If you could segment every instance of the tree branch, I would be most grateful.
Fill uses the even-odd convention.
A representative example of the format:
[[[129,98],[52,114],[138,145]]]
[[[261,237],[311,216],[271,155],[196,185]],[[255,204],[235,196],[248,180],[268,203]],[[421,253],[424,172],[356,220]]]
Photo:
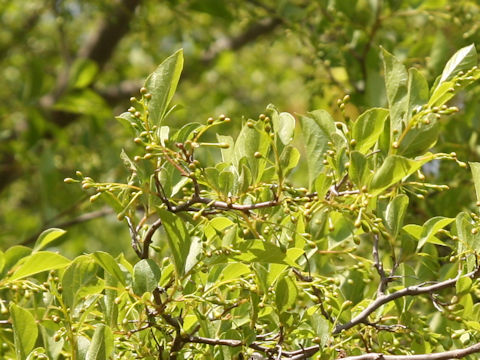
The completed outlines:
[[[462,277],[467,277],[474,278],[480,276],[480,267],[473,271],[462,276],[458,275],[457,277],[450,279],[428,286],[417,285],[408,287],[398,291],[380,296],[368,306],[358,315],[350,321],[344,324],[337,325],[334,329],[333,334],[337,334],[344,330],[350,329],[350,328],[361,323],[366,323],[368,316],[384,304],[404,296],[416,296],[416,295],[432,293],[449,287],[455,286],[456,282]]]
[[[343,360],[440,360],[459,359],[467,356],[472,354],[480,352],[480,342],[469,347],[463,349],[459,349],[443,352],[427,354],[407,355],[386,355],[379,353],[373,353],[356,356],[346,357],[340,359]]]

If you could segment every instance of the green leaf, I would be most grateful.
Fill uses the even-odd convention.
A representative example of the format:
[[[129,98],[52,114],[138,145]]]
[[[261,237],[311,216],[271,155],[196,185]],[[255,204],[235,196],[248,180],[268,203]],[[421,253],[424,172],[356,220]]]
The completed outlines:
[[[415,157],[424,154],[429,149],[434,146],[437,141],[440,129],[438,122],[433,113],[428,115],[429,125],[421,122],[416,126],[410,129],[400,143],[397,152],[397,154],[407,157]]]
[[[175,92],[183,67],[183,50],[180,49],[161,63],[157,68],[146,80],[144,85],[147,90],[152,96],[148,103],[149,116],[153,125],[161,125],[163,119],[169,104]]]
[[[254,181],[259,181],[263,174],[265,168],[266,162],[265,158],[267,157],[270,146],[270,138],[264,131],[256,128],[257,127],[250,127],[244,124],[236,140],[234,153],[235,165],[238,169],[242,158],[246,158],[246,159]],[[259,159],[255,157],[255,152],[258,152],[263,156]]]
[[[462,295],[468,293],[471,287],[473,282],[471,278],[466,276],[463,276],[458,279],[456,283],[456,291],[457,295]]]
[[[70,264],[70,260],[58,254],[50,252],[42,251],[34,253],[25,259],[25,260],[20,266],[13,274],[10,278],[10,280],[16,280],[30,276],[41,272],[46,271],[63,268]]]
[[[289,310],[294,305],[297,300],[298,291],[294,282],[290,277],[284,276],[278,280],[275,289],[275,303],[279,312],[283,312]]]
[[[366,185],[367,181],[370,176],[370,174],[367,159],[363,154],[355,150],[350,152],[350,167],[348,168],[349,176],[353,183],[357,185],[360,189],[364,185]]]
[[[135,294],[140,296],[147,292],[152,292],[158,285],[161,275],[161,271],[157,264],[151,259],[143,259],[138,262],[134,265],[133,283],[133,290]]]
[[[64,272],[62,279],[62,285],[63,289],[62,296],[64,301],[67,306],[73,309],[75,306],[78,300],[89,286],[98,284],[96,275],[97,267],[95,260],[88,255],[83,255],[74,259]]]
[[[66,233],[66,231],[61,229],[53,228],[44,231],[40,234],[33,248],[34,252],[38,251],[44,248],[49,244],[58,238]]]
[[[292,142],[295,128],[295,118],[291,114],[286,112],[282,112],[279,114],[275,111],[272,116],[272,120],[273,128],[276,133],[283,144],[286,145],[290,144]]]
[[[98,117],[109,116],[109,107],[105,100],[97,93],[90,89],[87,88],[70,92],[64,95],[58,100],[53,107],[56,110],[80,114],[84,114]]]
[[[233,195],[234,191],[234,175],[231,171],[225,170],[220,173],[220,174],[218,178],[218,186],[221,193],[227,196]]]
[[[235,263],[231,263],[226,266],[222,271],[223,281],[224,281],[241,278],[240,277],[245,274],[251,273],[249,266],[239,262]]]
[[[440,84],[445,81],[451,80],[454,77],[461,71],[465,71],[470,69],[477,64],[477,55],[475,47],[476,45],[472,44],[459,50],[450,58],[445,67],[442,73],[439,83]]]
[[[25,246],[17,245],[9,248],[5,251],[4,256],[4,263],[2,271],[2,277],[16,264],[22,259],[29,256],[33,250]]]
[[[219,143],[225,143],[229,145],[227,148],[221,148],[222,160],[223,162],[233,164],[234,162],[234,141],[232,137],[230,136],[226,136],[218,134],[217,135],[217,139]]]
[[[123,273],[115,260],[110,254],[105,252],[98,251],[91,254],[91,255],[95,260],[103,269],[109,273],[117,280],[123,285],[126,285],[125,277],[124,273]]]
[[[353,128],[353,137],[356,141],[355,149],[361,153],[365,154],[377,141],[383,131],[385,121],[390,113],[387,109],[379,108],[374,108],[366,111],[360,115],[354,123]]]
[[[72,66],[70,80],[71,87],[80,89],[89,86],[93,81],[98,72],[98,67],[97,63],[92,60],[84,58],[78,58]]]
[[[423,227],[422,233],[417,246],[417,250],[421,249],[425,243],[430,242],[430,241],[438,231],[451,223],[456,219],[452,218],[448,218],[439,216],[430,219],[426,221]]]
[[[307,116],[301,116],[300,121],[301,123],[303,136],[306,147],[306,151],[309,179],[309,189],[313,186],[314,182],[322,171],[324,167],[323,161],[324,157],[323,156],[327,149],[327,143],[332,140],[331,135],[335,133],[336,129],[334,121],[328,112],[322,110],[318,110],[311,113]]]
[[[202,250],[203,245],[202,244],[202,240],[201,238],[197,236],[193,236],[192,239],[189,251],[187,258],[185,262],[185,273],[188,273],[199,261],[198,257]]]
[[[385,76],[386,93],[390,109],[390,120],[391,124],[390,126],[391,132],[401,134],[405,123],[406,118],[408,95],[408,88],[407,84],[408,80],[408,74],[403,64],[396,58],[383,48],[383,57]]]
[[[108,360],[114,348],[113,335],[111,329],[107,326],[103,324],[99,324],[95,327],[95,331],[89,346],[85,359],[88,360]]]
[[[390,155],[385,160],[379,169],[375,173],[370,184],[369,192],[373,195],[377,195],[387,188],[395,184],[413,173],[421,167],[425,163],[430,160],[429,156],[419,160],[408,159],[404,157],[396,155]]]
[[[300,159],[300,153],[297,149],[292,146],[286,146],[283,150],[280,156],[279,163],[279,165],[285,177],[296,167]]]
[[[406,212],[408,206],[409,200],[408,196],[404,194],[400,194],[395,197],[387,206],[385,213],[385,225],[390,234],[395,238],[402,226]]]
[[[476,252],[480,252],[480,234],[472,232],[474,228],[472,219],[467,213],[462,212],[457,215],[456,220],[456,226],[458,235],[460,240],[458,243],[458,253],[462,253],[466,251],[472,250]],[[468,271],[472,271],[472,268],[469,268]]]
[[[320,173],[315,181],[315,185],[314,187],[316,192],[319,197],[320,198],[324,198],[327,192],[330,187],[332,182],[332,178],[327,176],[325,173]]]
[[[231,255],[221,255],[217,257],[212,257],[211,263],[220,263],[227,262],[229,259],[249,263],[253,263],[257,262],[262,263],[271,263],[284,264],[296,267],[298,267],[298,265],[288,257],[286,253],[279,247],[273,244],[260,240],[248,240],[239,244],[237,248],[239,252]]]
[[[13,302],[11,302],[9,308],[12,320],[15,350],[17,358],[19,360],[24,360],[34,347],[38,334],[38,328],[34,317],[29,311],[18,306]]]
[[[410,117],[414,109],[427,103],[429,98],[429,90],[428,83],[424,76],[418,70],[414,68],[409,68],[408,87],[408,113],[409,117]]]
[[[183,276],[185,273],[185,267],[187,258],[190,251],[191,239],[184,223],[181,218],[174,214],[173,214],[166,210],[162,209],[158,209],[158,214],[161,220],[167,236],[168,244],[172,253],[176,271],[178,275]]]
[[[473,179],[475,188],[477,201],[480,202],[480,163],[478,162],[469,162],[470,167],[472,174]]]

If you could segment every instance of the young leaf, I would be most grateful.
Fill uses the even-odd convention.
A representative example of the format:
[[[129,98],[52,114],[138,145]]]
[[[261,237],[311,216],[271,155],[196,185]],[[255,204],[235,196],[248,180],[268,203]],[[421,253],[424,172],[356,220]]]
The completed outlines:
[[[12,320],[15,349],[17,360],[24,360],[34,347],[38,334],[38,330],[36,322],[32,314],[28,311],[18,306],[13,302],[11,302],[9,308]]]
[[[44,251],[40,251],[32,254],[27,258],[13,274],[10,278],[10,280],[17,280],[23,278],[45,271],[63,268],[70,264],[70,260],[58,254]]]
[[[429,242],[438,231],[451,223],[456,219],[452,218],[449,218],[438,216],[439,217],[434,217],[425,222],[423,226],[422,234],[417,246],[417,250],[421,249],[425,243]]]
[[[292,142],[295,128],[295,118],[291,114],[286,112],[278,113],[274,112],[272,116],[273,129],[277,133],[279,138],[284,145],[288,145]]]
[[[251,272],[249,266],[239,262],[235,262],[237,263],[232,263],[227,265],[222,271],[223,281],[231,280],[240,278],[242,275],[247,274]]]
[[[443,82],[451,79],[461,71],[465,71],[470,69],[477,64],[477,55],[475,47],[476,45],[472,44],[459,50],[450,58],[445,67],[440,78],[439,85]]]
[[[408,99],[407,95],[408,91],[407,89],[408,75],[404,66],[400,61],[383,48],[383,57],[385,76],[385,81],[387,97],[390,109],[390,119],[391,125],[390,127],[392,132],[397,131],[400,135],[405,121],[405,117],[407,110],[407,103]]]
[[[36,242],[35,243],[33,250],[35,252],[40,250],[46,247],[47,245],[66,233],[66,231],[64,230],[55,228],[51,228],[44,231],[40,234]]]
[[[114,347],[113,336],[111,329],[107,326],[103,324],[99,324],[95,327],[95,331],[93,336],[85,358],[87,360],[106,360],[110,359],[110,356],[113,351]]]
[[[146,80],[144,85],[147,90],[152,96],[148,103],[149,116],[153,125],[159,126],[161,123],[167,110],[169,104],[175,92],[183,67],[183,50],[180,49],[160,64],[157,68]]]
[[[134,265],[133,286],[133,290],[135,294],[140,296],[147,292],[152,292],[158,285],[161,275],[161,271],[157,264],[151,259],[143,259],[138,262]]]
[[[355,149],[356,150],[364,154],[376,143],[384,128],[384,124],[389,114],[388,109],[378,108],[374,108],[366,111],[360,115],[354,123],[353,128],[353,138],[356,142]]]
[[[323,156],[327,149],[327,143],[332,140],[331,135],[337,131],[333,119],[329,113],[323,110],[318,110],[311,113],[307,116],[301,116],[300,120],[305,144],[306,146],[306,153],[308,160],[309,187],[311,188],[316,178],[322,171],[324,167],[323,162]]]
[[[158,209],[158,214],[164,227],[166,233],[169,246],[172,253],[176,271],[178,275],[183,276],[185,272],[186,259],[190,251],[191,239],[184,223],[181,218],[174,214],[173,214],[166,210],[162,209]]]

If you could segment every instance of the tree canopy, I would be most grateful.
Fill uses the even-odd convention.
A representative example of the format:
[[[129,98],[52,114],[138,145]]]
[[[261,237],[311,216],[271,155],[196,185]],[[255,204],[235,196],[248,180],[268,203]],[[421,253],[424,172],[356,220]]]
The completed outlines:
[[[37,1],[26,4],[10,1],[1,4],[0,61],[3,129],[0,133],[0,211],[2,250],[0,254],[0,354],[8,358],[96,359],[121,358],[196,359],[268,358],[277,359],[442,359],[470,357],[479,352],[478,274],[480,181],[478,147],[478,81],[477,52],[480,6],[469,1],[215,1]]]

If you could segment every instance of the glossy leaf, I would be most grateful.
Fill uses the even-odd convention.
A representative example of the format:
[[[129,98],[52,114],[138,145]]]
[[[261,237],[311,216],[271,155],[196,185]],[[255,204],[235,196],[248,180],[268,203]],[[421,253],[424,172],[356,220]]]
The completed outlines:
[[[295,128],[295,119],[290,113],[284,112],[279,113],[281,114],[274,114],[272,117],[272,121],[274,130],[277,134],[279,138],[284,145],[288,145],[292,142]]]
[[[34,317],[29,311],[17,305],[12,301],[9,308],[12,321],[16,356],[18,360],[24,360],[34,347],[38,334],[38,328]]]
[[[41,272],[46,271],[58,269],[68,266],[70,264],[70,260],[61,255],[55,253],[43,251],[38,252],[34,253],[27,258],[13,274],[10,278],[10,280],[16,280],[31,276]]]
[[[44,248],[49,244],[58,238],[66,233],[66,231],[61,229],[53,228],[45,230],[41,233],[36,241],[34,246],[33,251],[38,251]]]
[[[179,50],[162,62],[157,68],[146,80],[144,85],[147,90],[152,96],[148,103],[149,116],[152,123],[158,126],[160,125],[166,112],[167,112],[169,104],[175,92],[183,67],[183,50]]]
[[[377,141],[383,130],[385,122],[389,114],[388,109],[378,108],[374,108],[366,111],[359,116],[354,123],[353,128],[353,138],[356,142],[355,149],[361,153],[365,154]]]
[[[465,71],[470,69],[477,64],[477,55],[475,47],[476,45],[472,44],[459,50],[450,58],[445,67],[440,78],[440,83],[447,81],[451,79],[461,71]]]
[[[432,237],[441,229],[453,222],[456,219],[452,218],[447,218],[438,216],[440,217],[435,217],[428,220],[423,226],[422,234],[417,246],[417,250],[422,248],[425,243],[429,242]]]

